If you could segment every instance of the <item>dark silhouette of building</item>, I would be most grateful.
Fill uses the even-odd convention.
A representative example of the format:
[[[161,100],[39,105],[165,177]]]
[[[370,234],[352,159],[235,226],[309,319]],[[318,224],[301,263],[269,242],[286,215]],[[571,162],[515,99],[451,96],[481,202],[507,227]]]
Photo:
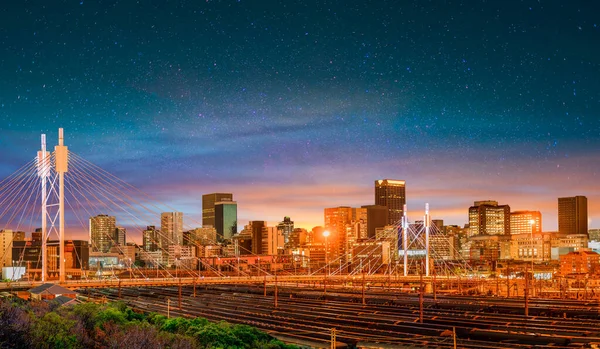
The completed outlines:
[[[367,222],[367,238],[374,238],[376,235],[376,229],[385,227],[389,222],[388,215],[388,209],[386,206],[378,205],[366,205],[361,208],[366,208]]]
[[[388,220],[387,225],[395,225],[400,224],[404,211],[404,206],[406,203],[406,194],[405,181],[403,180],[382,179],[382,180],[375,180],[375,205],[386,206],[388,209]]]
[[[586,196],[576,196],[574,197],[570,197],[558,198],[558,226],[560,234],[588,234],[588,223],[587,200]]]
[[[252,254],[259,255],[263,253],[262,248],[262,242],[263,228],[267,226],[266,221],[251,221],[247,224],[250,229],[252,240]]]

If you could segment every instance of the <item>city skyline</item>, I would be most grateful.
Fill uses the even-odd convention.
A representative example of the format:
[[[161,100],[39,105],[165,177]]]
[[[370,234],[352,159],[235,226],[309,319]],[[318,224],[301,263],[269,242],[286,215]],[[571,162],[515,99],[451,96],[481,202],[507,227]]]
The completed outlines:
[[[300,227],[322,226],[324,207],[373,205],[372,180],[391,178],[406,180],[409,219],[419,220],[428,201],[432,216],[460,226],[468,222],[468,208],[477,200],[493,200],[510,205],[512,211],[529,210],[542,212],[544,232],[558,230],[557,197],[587,196],[590,228],[600,227],[600,188],[596,185],[600,171],[600,63],[600,29],[594,4],[574,3],[507,2],[478,4],[468,7],[454,1],[431,5],[417,1],[395,4],[386,2],[349,4],[345,2],[290,3],[212,2],[192,4],[97,4],[85,1],[52,5],[39,1],[7,4],[0,12],[0,147],[0,180],[34,157],[39,147],[39,133],[47,133],[49,147],[56,145],[56,129],[64,126],[69,149],[162,201],[192,220],[200,223],[203,193],[233,192],[238,204],[238,230],[249,220],[265,220],[274,225],[287,215]]]

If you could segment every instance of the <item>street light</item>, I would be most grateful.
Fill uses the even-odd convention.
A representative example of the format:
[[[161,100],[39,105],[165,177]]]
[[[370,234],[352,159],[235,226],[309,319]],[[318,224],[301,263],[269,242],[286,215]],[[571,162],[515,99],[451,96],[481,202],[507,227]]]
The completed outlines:
[[[329,271],[328,252],[328,237],[330,234],[331,233],[327,230],[326,229],[323,233],[323,235],[325,238],[325,261],[327,269],[327,275],[329,275]]]

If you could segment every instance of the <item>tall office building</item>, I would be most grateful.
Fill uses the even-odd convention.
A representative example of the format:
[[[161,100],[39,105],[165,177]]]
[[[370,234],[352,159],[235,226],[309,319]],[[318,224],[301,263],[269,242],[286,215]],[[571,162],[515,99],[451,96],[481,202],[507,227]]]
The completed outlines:
[[[280,231],[284,238],[284,243],[287,244],[289,243],[289,238],[291,234],[294,229],[294,223],[289,216],[285,216],[283,221],[279,222],[278,226],[277,224],[277,229]]]
[[[3,256],[0,259],[0,272],[3,268],[1,267],[12,266],[12,261],[17,259],[13,259],[13,255],[12,250],[14,245],[12,244],[16,241],[25,241],[25,236],[24,232],[15,232],[11,230],[0,230],[0,256]]]
[[[359,235],[366,235],[367,231],[367,226],[366,222],[367,208],[354,208],[342,206],[341,207],[329,208],[324,208],[324,217],[325,229],[329,231],[331,235],[327,238],[330,261],[336,261],[339,256],[341,262],[345,262],[349,251],[349,244],[356,241]]]
[[[202,195],[202,224],[204,227],[209,226],[215,226],[215,203],[229,201],[233,201],[233,197],[232,193],[212,193],[208,194]]]
[[[215,245],[217,241],[217,230],[213,227],[210,226],[206,227],[202,227],[194,229],[189,231],[190,235],[190,240],[189,245],[200,245],[202,246]]]
[[[167,251],[169,245],[183,245],[183,212],[162,212],[161,215],[161,222],[162,242],[161,247]]]
[[[155,226],[147,226],[146,230],[143,230],[142,234],[143,242],[143,250],[147,252],[153,252],[158,251],[160,247],[160,243],[161,239],[160,238],[159,231],[156,230]]]
[[[540,211],[516,211],[510,213],[510,231],[511,235],[520,234],[536,234],[542,232],[542,216]]]
[[[214,202],[214,226],[217,232],[217,240],[222,241],[226,239],[231,239],[237,232],[237,203],[234,201],[223,201],[219,202]]]
[[[384,227],[388,225],[388,209],[386,206],[378,205],[366,205],[361,207],[366,209],[366,214],[367,218],[366,220],[367,228],[367,232],[366,236],[361,236],[358,238],[375,238],[376,233],[376,229]]]
[[[406,194],[405,181],[403,180],[382,179],[382,180],[375,180],[375,205],[386,206],[388,209],[388,221],[386,225],[395,225],[400,224],[404,212],[403,208],[406,203]]]
[[[281,230],[276,227],[268,227],[266,226],[262,228],[262,239],[261,243],[262,245],[261,249],[263,255],[278,255],[280,251],[283,251],[284,245],[284,237]]]
[[[469,208],[469,237],[480,235],[506,235],[510,234],[510,207],[507,205],[498,205],[498,201],[487,200],[489,201],[476,201],[473,206]]]
[[[249,231],[252,239],[252,254],[258,255],[263,254],[262,247],[262,241],[263,227],[267,226],[267,221],[249,221],[248,225],[245,228],[245,230]]]
[[[588,223],[587,200],[586,196],[577,196],[571,197],[558,198],[558,223],[559,233],[564,234],[588,234]]]
[[[116,217],[101,214],[94,217],[90,217],[89,224],[89,233],[91,246],[93,252],[99,252],[108,253],[111,247],[117,243],[116,228]]]
[[[125,246],[126,244],[126,229],[123,227],[116,227],[116,241],[119,246]]]

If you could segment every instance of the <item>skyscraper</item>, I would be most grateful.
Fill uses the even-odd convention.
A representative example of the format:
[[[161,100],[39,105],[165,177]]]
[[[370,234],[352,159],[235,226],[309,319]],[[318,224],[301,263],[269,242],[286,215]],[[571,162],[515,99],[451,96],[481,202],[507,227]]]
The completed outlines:
[[[488,200],[486,201],[476,201],[473,206],[469,208],[469,237],[480,235],[506,235],[510,234],[510,207],[507,205],[498,205],[497,201]]]
[[[161,215],[161,225],[162,239],[161,248],[168,250],[168,245],[183,245],[183,212],[162,212]]]
[[[147,252],[153,252],[159,250],[160,240],[159,232],[156,230],[155,226],[147,226],[146,230],[142,231],[143,243],[143,250]]]
[[[287,244],[289,243],[289,238],[291,234],[294,229],[294,223],[289,216],[285,216],[283,221],[279,222],[278,226],[277,224],[277,229],[280,231],[284,238],[284,243]]]
[[[367,227],[367,232],[366,236],[362,236],[358,238],[375,238],[377,228],[382,228],[388,225],[388,216],[389,214],[387,206],[377,205],[366,205],[361,208],[365,208],[367,217],[366,221]]]
[[[215,227],[215,203],[218,202],[233,201],[233,195],[230,193],[212,193],[203,195],[202,196],[202,225],[205,227],[209,225]]]
[[[406,194],[405,181],[403,180],[382,179],[382,180],[375,180],[375,205],[387,206],[388,210],[388,218],[387,225],[395,225],[400,224],[404,212],[403,208],[406,203]]]
[[[249,221],[248,225],[246,226],[246,230],[249,230],[252,238],[252,254],[259,255],[263,253],[262,248],[262,237],[263,227],[267,226],[267,221]]]
[[[126,244],[126,228],[122,227],[116,227],[116,243],[120,246],[125,246]]]
[[[18,260],[16,259],[12,259],[12,255],[13,243],[16,241],[24,241],[25,237],[23,232],[14,232],[11,230],[0,230],[0,256],[2,256],[0,259],[0,272],[2,267],[12,266],[12,260]]]
[[[105,253],[109,252],[110,248],[117,243],[116,230],[116,217],[101,214],[94,217],[90,217],[89,224],[89,231],[91,247],[93,252],[101,252]]]
[[[284,244],[284,238],[281,230],[276,227],[268,227],[266,226],[262,228],[262,239],[261,243],[262,245],[261,249],[263,255],[278,255],[280,250],[283,250]]]
[[[558,223],[559,233],[564,234],[588,234],[588,223],[587,200],[586,196],[577,196],[571,197],[558,198]]]
[[[341,207],[329,208],[324,208],[324,217],[325,229],[331,233],[327,239],[330,261],[334,261],[338,259],[338,257],[342,257],[341,261],[345,261],[345,256],[347,252],[348,238],[348,232],[353,233],[352,226],[353,218],[359,215],[355,210],[359,210],[366,215],[366,209],[355,209],[345,206],[339,206]]]
[[[511,235],[518,234],[527,234],[534,233],[534,234],[542,232],[542,216],[540,211],[516,211],[510,213],[510,231]]]
[[[233,235],[237,233],[237,203],[234,201],[223,201],[219,202],[214,202],[214,220],[215,226],[217,233],[217,240],[222,241],[225,239],[231,239]]]

